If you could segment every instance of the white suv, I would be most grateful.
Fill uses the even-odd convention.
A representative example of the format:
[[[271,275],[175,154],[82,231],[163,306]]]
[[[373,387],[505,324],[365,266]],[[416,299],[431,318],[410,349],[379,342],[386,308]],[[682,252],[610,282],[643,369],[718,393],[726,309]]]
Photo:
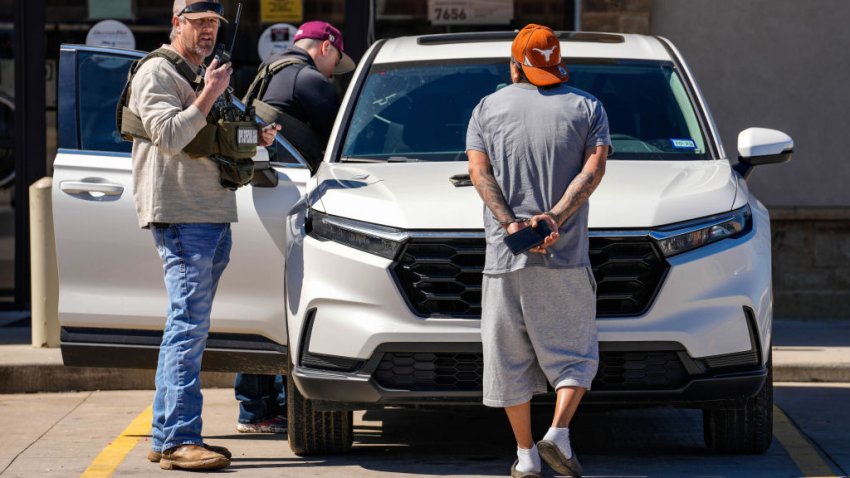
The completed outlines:
[[[353,443],[351,410],[384,406],[480,403],[482,364],[479,324],[484,244],[481,201],[469,181],[464,150],[468,119],[480,98],[508,84],[511,31],[408,37],[376,42],[360,64],[344,98],[323,162],[312,171],[284,140],[259,156],[259,182],[238,192],[240,222],[234,226],[234,253],[215,302],[204,369],[288,374],[290,444],[298,454],[343,452]],[[664,404],[704,409],[706,444],[718,452],[758,453],[768,449],[772,435],[771,327],[772,315],[770,224],[767,209],[748,191],[745,180],[754,165],[788,161],[794,142],[779,131],[751,128],[739,135],[739,162],[732,167],[698,88],[677,50],[664,38],[616,34],[564,33],[559,35],[573,85],[600,98],[608,113],[614,146],[605,177],[590,201],[590,256],[598,286],[599,371],[586,402],[613,404]],[[61,61],[60,152],[55,164],[54,212],[60,270],[60,315],[65,364],[154,367],[166,303],[159,262],[148,234],[136,230],[132,204],[128,143],[119,142],[110,123],[84,119],[120,90],[123,71],[140,54],[66,45]],[[100,141],[108,153],[85,146]]]

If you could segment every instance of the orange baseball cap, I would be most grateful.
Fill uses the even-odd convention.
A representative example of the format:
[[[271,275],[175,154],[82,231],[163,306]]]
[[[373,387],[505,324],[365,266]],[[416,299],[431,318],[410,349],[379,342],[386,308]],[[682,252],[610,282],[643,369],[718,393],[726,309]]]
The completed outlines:
[[[512,58],[521,65],[523,73],[529,82],[537,86],[548,86],[567,81],[569,77],[566,67],[562,61],[560,41],[551,29],[545,26],[534,24],[529,24],[519,31],[512,44]]]

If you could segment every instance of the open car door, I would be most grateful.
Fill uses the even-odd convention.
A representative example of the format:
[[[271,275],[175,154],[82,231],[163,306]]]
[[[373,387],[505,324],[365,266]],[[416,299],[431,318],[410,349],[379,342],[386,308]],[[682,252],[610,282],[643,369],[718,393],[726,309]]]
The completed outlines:
[[[122,140],[115,126],[115,108],[132,63],[143,56],[142,52],[64,44],[60,53],[59,110],[59,151],[54,163],[53,209],[60,283],[59,310],[62,354],[66,365],[155,368],[168,305],[162,270],[151,232],[138,228],[132,189],[130,143]],[[205,370],[275,373],[286,369],[286,341],[284,289],[285,222],[289,211],[302,197],[311,172],[302,164],[288,156],[288,162],[269,162],[269,151],[258,147],[258,182],[237,190],[238,222],[232,225],[233,245],[230,264],[223,274],[213,306],[210,334],[203,364]],[[274,153],[279,145],[269,148]]]

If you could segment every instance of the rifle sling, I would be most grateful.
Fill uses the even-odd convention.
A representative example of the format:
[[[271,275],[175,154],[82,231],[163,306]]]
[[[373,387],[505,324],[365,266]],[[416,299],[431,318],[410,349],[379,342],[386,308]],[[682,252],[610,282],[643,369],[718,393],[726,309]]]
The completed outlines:
[[[254,107],[256,115],[266,123],[276,122],[281,125],[281,133],[304,157],[314,169],[322,159],[324,142],[309,124],[259,99],[263,97],[273,76],[283,69],[292,65],[308,63],[304,60],[296,57],[284,57],[261,68],[250,85],[243,99],[243,104]]]

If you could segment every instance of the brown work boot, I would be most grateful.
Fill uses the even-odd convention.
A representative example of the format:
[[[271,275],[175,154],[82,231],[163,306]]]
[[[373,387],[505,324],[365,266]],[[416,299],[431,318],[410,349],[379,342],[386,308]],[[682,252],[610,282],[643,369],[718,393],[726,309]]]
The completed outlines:
[[[161,469],[168,470],[174,469],[195,470],[214,470],[224,468],[230,465],[230,460],[223,455],[209,450],[204,447],[196,445],[183,445],[181,446],[172,448],[163,452],[162,456],[159,463]]]
[[[229,459],[232,457],[231,452],[226,448],[222,446],[218,446],[210,445],[205,443],[203,446],[206,449],[220,454],[224,456]],[[147,459],[151,462],[159,462],[162,457],[162,453],[152,450],[147,454]]]

